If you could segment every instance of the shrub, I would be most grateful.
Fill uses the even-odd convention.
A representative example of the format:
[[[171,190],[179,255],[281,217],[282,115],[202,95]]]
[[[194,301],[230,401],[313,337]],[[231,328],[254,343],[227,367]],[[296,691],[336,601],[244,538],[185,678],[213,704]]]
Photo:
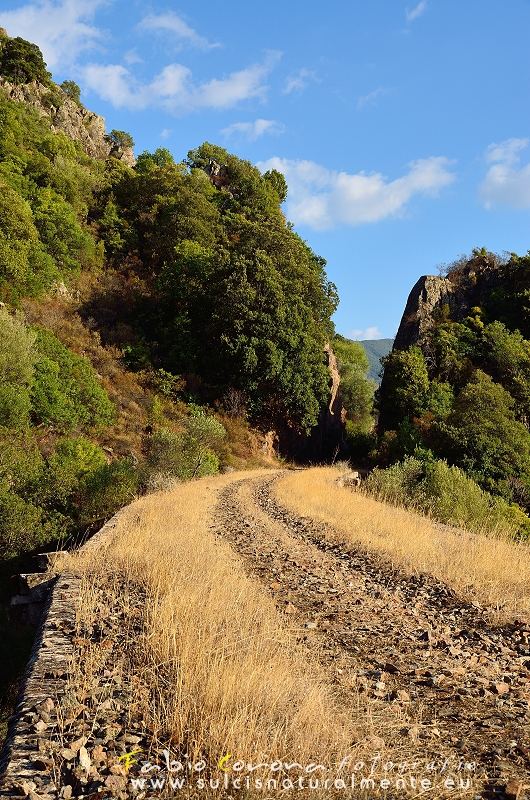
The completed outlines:
[[[180,483],[180,480],[173,474],[166,472],[156,472],[149,475],[145,484],[146,492],[151,493],[161,491],[167,491],[173,488]]]
[[[32,382],[34,365],[36,356],[35,345],[35,334],[26,327],[21,316],[11,314],[4,308],[0,308],[0,382],[23,386],[27,386]]]
[[[139,485],[139,471],[131,459],[125,458],[104,465],[86,475],[81,482],[80,491],[77,500],[79,511],[79,521],[84,525],[90,525],[108,518],[120,508],[132,502],[137,494]]]
[[[390,503],[414,508],[432,515],[440,521],[478,532],[502,533],[527,536],[530,532],[530,520],[520,508],[486,492],[458,467],[450,466],[444,461],[434,459],[427,454],[420,458],[410,456],[386,469],[375,469],[364,484],[367,491]]]
[[[13,429],[23,429],[28,427],[31,404],[28,388],[6,384],[0,385],[0,426]]]
[[[0,558],[5,559],[13,558],[36,547],[40,543],[46,539],[46,530],[43,524],[43,513],[41,509],[23,499],[11,491],[5,481],[0,481]]]
[[[7,428],[0,428],[0,483],[5,484],[10,490],[18,493],[25,492],[26,488],[31,488],[34,483],[40,479],[44,466],[44,461],[41,455],[34,437],[30,430],[19,433]]]
[[[167,429],[162,429],[156,432],[151,436],[147,461],[148,474],[164,473],[172,475],[184,480],[217,473],[219,469],[220,459],[212,448],[218,447],[226,434],[225,428],[213,417],[202,414],[185,419],[185,430],[177,434]]]
[[[98,470],[107,463],[105,456],[100,447],[82,436],[61,439],[48,459],[45,480],[42,487],[42,494],[47,500],[64,504],[79,487],[80,482],[85,476]]]
[[[111,423],[115,415],[115,408],[106,392],[99,384],[95,371],[87,360],[75,354],[67,348],[50,332],[43,329],[37,329],[37,347],[40,357],[36,366],[35,379],[32,389],[32,405],[34,417],[38,423],[43,423],[62,431],[81,429],[100,428]]]

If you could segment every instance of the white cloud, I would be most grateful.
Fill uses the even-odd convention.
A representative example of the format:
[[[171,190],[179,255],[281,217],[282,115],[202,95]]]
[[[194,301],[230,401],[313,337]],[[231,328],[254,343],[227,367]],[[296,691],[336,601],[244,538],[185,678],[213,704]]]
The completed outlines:
[[[236,122],[222,129],[221,133],[227,137],[234,136],[242,136],[250,141],[254,141],[264,135],[278,135],[284,132],[284,125],[274,120],[260,118],[250,122]]]
[[[289,94],[293,92],[298,92],[302,91],[311,83],[317,81],[317,76],[314,71],[306,68],[300,68],[297,72],[287,77],[283,91],[284,94]]]
[[[521,153],[530,145],[530,140],[525,138],[512,138],[497,144],[490,145],[486,152],[486,160],[490,165],[479,190],[481,198],[486,208],[502,205],[520,209],[530,209],[530,163],[521,164]]]
[[[424,14],[427,9],[428,4],[427,0],[420,0],[416,5],[411,8],[407,8],[405,13],[407,22],[412,22]]]
[[[381,332],[377,326],[369,326],[364,329],[354,329],[351,333],[351,339],[356,340],[374,340],[379,339],[383,337]]]
[[[132,65],[136,64],[143,63],[143,58],[139,55],[135,49],[130,49],[132,50],[127,51],[124,56],[124,60],[128,65]]]
[[[158,14],[151,14],[143,18],[139,24],[140,28],[145,30],[166,32],[171,34],[174,39],[175,44],[179,46],[185,44],[205,50],[213,48],[220,47],[220,43],[211,43],[204,37],[200,35],[192,28],[179,16],[170,10],[169,12]]]
[[[160,138],[164,140],[166,140],[171,137],[172,133],[173,133],[172,129],[166,128],[162,129],[162,130],[160,134]]]
[[[103,99],[108,101],[118,108],[131,108],[138,109],[145,108],[145,93],[136,86],[129,70],[122,65],[104,65],[90,64],[83,68],[82,72],[85,86],[94,91]]]
[[[361,172],[354,174],[329,170],[311,161],[292,160],[275,157],[258,165],[261,170],[276,169],[285,175],[289,187],[287,214],[292,221],[319,230],[323,230],[342,225],[355,226],[374,222],[404,214],[410,201],[417,195],[436,196],[440,190],[453,182],[456,178],[450,168],[452,162],[444,157],[432,157],[413,161],[405,175],[390,181],[379,173],[368,174]]]
[[[37,0],[10,11],[0,11],[0,26],[5,28],[11,36],[19,36],[39,45],[50,69],[67,67],[74,63],[81,52],[92,48],[99,44],[103,35],[101,31],[91,23],[97,9],[103,4],[106,0]]]
[[[166,65],[150,83],[141,84],[125,66],[117,64],[104,65],[90,64],[83,69],[84,80],[87,87],[118,108],[143,109],[150,107],[161,107],[170,112],[178,115],[202,108],[222,109],[234,107],[241,102],[253,98],[264,98],[267,91],[266,79],[280,57],[279,53],[269,52],[263,62],[232,73],[225,77],[213,79],[204,83],[195,83],[190,69],[181,64],[175,63]]]
[[[501,162],[512,165],[519,161],[519,154],[528,147],[530,140],[526,138],[512,138],[499,143],[492,144],[487,148],[486,155],[486,161],[490,163]]]
[[[362,110],[368,107],[376,105],[379,98],[383,96],[388,93],[388,89],[383,87],[379,87],[374,90],[363,96],[360,96],[357,101],[357,110]]]

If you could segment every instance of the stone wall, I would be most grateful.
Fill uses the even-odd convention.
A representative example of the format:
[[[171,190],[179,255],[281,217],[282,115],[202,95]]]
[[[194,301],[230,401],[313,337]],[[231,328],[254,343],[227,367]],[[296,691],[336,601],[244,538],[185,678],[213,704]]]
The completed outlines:
[[[82,577],[69,570],[67,559],[65,570],[54,578],[53,586],[43,604],[40,624],[24,680],[19,701],[9,726],[8,734],[0,762],[0,797],[16,797],[43,798],[42,789],[53,794],[56,790],[52,778],[46,777],[40,760],[39,741],[39,728],[43,718],[64,691],[65,681],[68,674],[69,661],[73,655],[73,638],[76,627],[75,600],[80,590]],[[120,515],[121,510],[99,530],[80,550],[85,551],[97,548],[111,539]],[[34,793],[35,786],[39,786],[39,795]],[[43,788],[43,780],[47,785]]]

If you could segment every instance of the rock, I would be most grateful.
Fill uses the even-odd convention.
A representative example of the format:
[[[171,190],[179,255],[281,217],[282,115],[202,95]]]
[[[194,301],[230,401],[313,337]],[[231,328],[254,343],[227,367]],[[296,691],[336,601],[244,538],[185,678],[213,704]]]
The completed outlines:
[[[493,684],[492,689],[495,693],[499,695],[503,695],[507,694],[510,690],[510,685],[504,682],[500,682],[498,683]]]
[[[400,702],[407,703],[411,701],[409,693],[406,690],[400,689],[393,692],[393,699],[397,700]]]
[[[127,779],[123,776],[113,774],[106,777],[105,782],[106,788],[113,792],[118,792],[126,789]]]
[[[27,84],[12,84],[0,77],[0,84],[9,99],[24,103],[34,108],[39,115],[50,119],[51,127],[56,131],[61,131],[75,141],[79,142],[86,154],[94,158],[103,160],[111,156],[117,158],[130,166],[134,166],[135,160],[132,148],[119,148],[106,134],[104,118],[78,104],[66,95],[57,86],[57,91],[60,96],[60,106],[49,104],[50,90],[45,86],[35,81]]]
[[[55,708],[55,704],[52,698],[48,698],[37,706],[37,711],[40,713],[50,713]]]
[[[394,343],[394,349],[403,350],[418,342],[428,329],[433,325],[434,317],[434,311],[443,304],[448,304],[450,307],[455,304],[455,287],[448,278],[428,275],[420,278],[410,292]]]
[[[48,591],[51,587],[56,577],[48,574],[38,573],[26,573],[17,575],[17,587],[19,595],[31,595],[32,601],[45,598]]]
[[[82,745],[79,750],[79,762],[82,768],[88,772],[92,764],[91,759],[86,748]]]

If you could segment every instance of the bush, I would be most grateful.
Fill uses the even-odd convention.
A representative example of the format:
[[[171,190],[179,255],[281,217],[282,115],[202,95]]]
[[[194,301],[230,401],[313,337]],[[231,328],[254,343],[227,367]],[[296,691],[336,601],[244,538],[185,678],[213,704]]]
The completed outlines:
[[[118,510],[133,501],[138,493],[139,481],[139,475],[136,465],[128,457],[104,465],[86,475],[81,482],[77,505],[79,509],[79,522],[84,525],[90,525],[108,518]]]
[[[225,428],[215,418],[201,413],[197,416],[187,418],[185,422],[185,429],[178,434],[166,429],[162,429],[156,432],[151,436],[147,461],[148,474],[165,473],[184,480],[215,474],[219,471],[220,460],[213,448],[219,447],[226,433]]]
[[[4,308],[0,308],[0,382],[23,386],[27,386],[32,382],[34,365],[36,356],[35,345],[35,334],[26,327],[21,316],[11,314]]]
[[[0,481],[0,558],[5,559],[13,558],[36,547],[40,543],[46,539],[46,530],[43,524],[43,513],[41,509],[23,499],[11,491],[5,481]]]
[[[106,392],[99,384],[95,371],[87,360],[75,354],[67,348],[50,332],[43,329],[37,329],[37,347],[40,357],[36,365],[35,380],[32,389],[32,409],[36,421],[64,431],[79,429],[101,428],[111,423],[115,415],[115,408]]]
[[[392,504],[410,507],[429,514],[440,521],[465,528],[477,532],[502,533],[514,536],[527,536],[530,532],[530,519],[520,508],[488,493],[457,467],[448,465],[445,461],[436,460],[428,456],[420,458],[410,456],[386,469],[375,469],[364,484],[367,491]]]
[[[65,438],[59,441],[54,451],[48,459],[45,480],[42,487],[42,496],[50,502],[65,504],[72,494],[78,490],[81,480],[89,474],[95,472],[107,463],[105,456],[100,447],[84,437],[77,437]]]
[[[4,384],[0,386],[0,426],[8,428],[21,430],[28,427],[31,404],[30,396],[28,391],[25,387],[15,386],[8,384]]]
[[[5,427],[0,429],[0,484],[5,484],[9,490],[18,493],[26,494],[41,477],[44,466],[44,460],[41,455],[34,437],[30,430],[19,433]]]

